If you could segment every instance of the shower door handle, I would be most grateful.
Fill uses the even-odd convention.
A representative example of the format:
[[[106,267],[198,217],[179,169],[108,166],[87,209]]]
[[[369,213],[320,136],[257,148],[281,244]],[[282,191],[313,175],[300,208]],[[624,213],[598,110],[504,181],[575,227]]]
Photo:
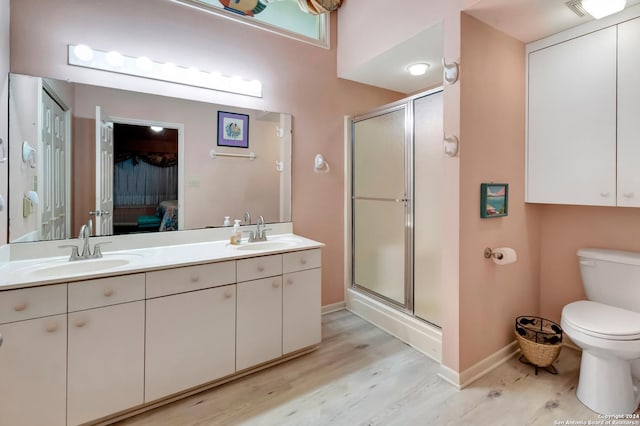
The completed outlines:
[[[368,197],[361,197],[353,196],[352,199],[355,200],[376,201],[398,202],[401,202],[406,203],[410,201],[408,198],[397,199],[391,198]]]

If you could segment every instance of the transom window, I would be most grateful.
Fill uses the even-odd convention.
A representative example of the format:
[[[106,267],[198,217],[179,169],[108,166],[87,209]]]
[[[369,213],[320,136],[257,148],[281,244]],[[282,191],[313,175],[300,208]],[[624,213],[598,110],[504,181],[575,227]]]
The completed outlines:
[[[306,1],[292,0],[173,0],[219,15],[295,39],[323,47],[329,48],[329,14],[314,14],[303,11],[303,7]]]

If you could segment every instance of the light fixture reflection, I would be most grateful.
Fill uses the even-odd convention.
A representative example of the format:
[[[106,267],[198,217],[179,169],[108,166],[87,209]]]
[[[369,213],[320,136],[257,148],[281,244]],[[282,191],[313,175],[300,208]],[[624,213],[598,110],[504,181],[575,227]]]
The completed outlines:
[[[146,56],[136,57],[127,56],[115,51],[108,52],[92,49],[85,45],[68,45],[68,64],[72,65],[146,78],[193,86],[256,97],[262,97],[262,83],[257,80],[248,80],[238,76],[230,76],[215,72],[201,71],[194,67],[179,66],[169,62],[163,63],[154,61]]]
[[[163,131],[164,129],[163,127],[159,126],[150,126],[150,128],[152,131],[157,133]]]

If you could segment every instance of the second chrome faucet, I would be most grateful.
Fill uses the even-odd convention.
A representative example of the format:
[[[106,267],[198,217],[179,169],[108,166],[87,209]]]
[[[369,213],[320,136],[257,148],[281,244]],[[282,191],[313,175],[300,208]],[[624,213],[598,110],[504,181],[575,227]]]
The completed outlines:
[[[260,216],[256,224],[256,230],[250,232],[249,242],[254,242],[267,241],[266,231],[270,230],[270,228],[265,228],[264,216]]]

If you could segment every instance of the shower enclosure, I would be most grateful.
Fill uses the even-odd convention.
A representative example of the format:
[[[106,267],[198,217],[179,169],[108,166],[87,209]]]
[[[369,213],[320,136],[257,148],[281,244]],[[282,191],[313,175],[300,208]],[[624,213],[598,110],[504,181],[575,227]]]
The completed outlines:
[[[423,93],[351,119],[351,197],[352,286],[355,290],[434,325],[441,324],[440,297],[442,252],[441,241],[442,212],[441,208],[442,186],[443,135],[442,88]]]

